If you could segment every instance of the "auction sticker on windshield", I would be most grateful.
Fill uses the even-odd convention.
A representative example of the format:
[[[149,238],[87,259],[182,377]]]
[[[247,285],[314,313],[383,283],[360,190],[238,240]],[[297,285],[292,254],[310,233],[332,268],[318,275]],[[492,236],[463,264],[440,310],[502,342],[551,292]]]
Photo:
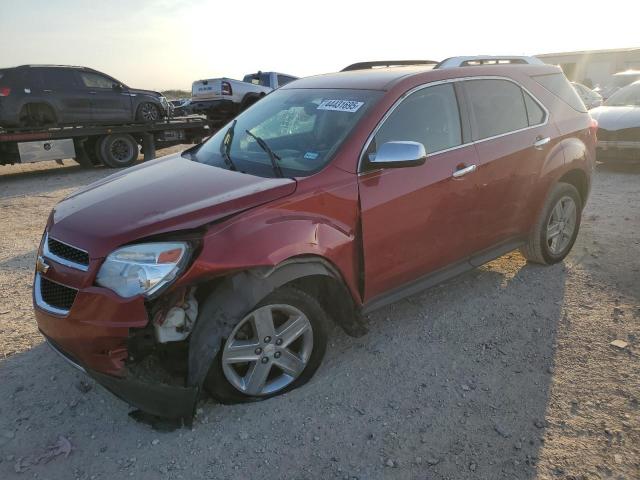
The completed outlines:
[[[317,110],[326,110],[333,111],[350,112],[352,113],[357,111],[365,102],[354,101],[350,100],[328,99],[324,100],[318,105]]]

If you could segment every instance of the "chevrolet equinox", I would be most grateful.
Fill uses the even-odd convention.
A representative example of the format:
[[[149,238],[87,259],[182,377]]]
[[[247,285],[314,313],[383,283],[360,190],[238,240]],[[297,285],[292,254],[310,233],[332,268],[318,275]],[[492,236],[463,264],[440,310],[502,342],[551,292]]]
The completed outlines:
[[[323,359],[331,320],[352,335],[364,334],[362,315],[517,249],[531,262],[550,265],[563,260],[574,244],[590,188],[597,126],[559,68],[536,61],[483,62],[449,60],[437,65],[429,64],[368,68],[365,63],[343,72],[299,79],[265,97],[203,143],[186,151],[127,169],[74,192],[55,207],[48,220],[38,253],[33,295],[38,327],[52,348],[118,396],[150,414],[190,419],[199,396],[207,391],[222,403],[259,401],[291,390],[309,381]]]

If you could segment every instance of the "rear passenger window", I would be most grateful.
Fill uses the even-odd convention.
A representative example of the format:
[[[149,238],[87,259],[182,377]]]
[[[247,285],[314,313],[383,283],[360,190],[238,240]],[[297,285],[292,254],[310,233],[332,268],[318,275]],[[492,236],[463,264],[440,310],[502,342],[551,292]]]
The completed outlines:
[[[527,92],[523,91],[524,99],[527,112],[529,126],[537,125],[543,123],[545,118],[545,112],[540,106]]]
[[[479,140],[521,129],[530,126],[522,90],[518,85],[506,80],[492,80],[471,80],[463,82],[465,87],[471,108],[472,119],[473,123],[472,136],[474,140]]]
[[[75,71],[62,68],[49,68],[47,69],[43,69],[42,82],[44,88],[54,89],[67,89],[76,87]]]
[[[580,112],[588,112],[582,100],[576,91],[571,85],[563,73],[556,73],[554,74],[549,74],[533,76],[532,78],[553,94],[558,97],[574,109]]]
[[[389,141],[413,141],[423,143],[428,154],[457,146],[462,143],[460,116],[456,96],[452,84],[442,84],[418,90],[404,99],[386,120],[376,134],[372,143],[367,153],[371,154],[375,153],[377,147]]]

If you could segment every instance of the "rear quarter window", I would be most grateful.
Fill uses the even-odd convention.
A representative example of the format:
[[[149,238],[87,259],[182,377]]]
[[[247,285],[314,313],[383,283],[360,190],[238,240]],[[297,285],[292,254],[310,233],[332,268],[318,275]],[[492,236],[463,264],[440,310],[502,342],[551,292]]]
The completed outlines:
[[[571,85],[563,73],[554,73],[552,74],[537,75],[532,77],[539,84],[573,108],[574,110],[585,113],[588,112],[582,100],[575,89]]]

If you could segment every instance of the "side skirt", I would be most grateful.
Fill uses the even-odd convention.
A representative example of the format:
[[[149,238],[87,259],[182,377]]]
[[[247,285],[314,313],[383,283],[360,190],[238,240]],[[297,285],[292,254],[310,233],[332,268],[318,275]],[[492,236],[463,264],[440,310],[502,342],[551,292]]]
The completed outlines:
[[[372,299],[363,305],[361,312],[366,315],[385,306],[422,291],[478,267],[517,249],[525,243],[525,239],[519,238],[507,241],[496,246],[478,253],[461,261],[426,275]]]

